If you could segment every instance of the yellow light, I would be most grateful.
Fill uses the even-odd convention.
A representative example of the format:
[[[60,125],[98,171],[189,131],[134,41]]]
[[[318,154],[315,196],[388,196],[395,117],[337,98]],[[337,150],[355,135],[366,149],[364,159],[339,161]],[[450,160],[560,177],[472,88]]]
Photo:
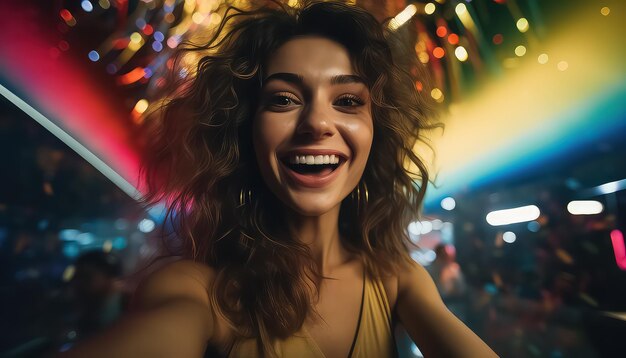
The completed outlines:
[[[515,48],[515,54],[519,57],[521,57],[525,55],[527,50],[526,51],[526,47],[522,45],[520,45]]]
[[[459,3],[455,8],[455,10],[456,14],[463,25],[468,31],[474,33],[476,30],[476,26],[474,21],[472,17],[465,4],[461,3]]]
[[[602,7],[600,11],[600,13],[604,16],[608,16],[610,13],[610,8],[608,7]]]
[[[516,25],[519,31],[523,33],[527,32],[529,28],[529,23],[527,19],[522,17],[518,20],[517,21]]]
[[[436,9],[436,7],[434,3],[430,2],[426,4],[424,8],[424,12],[428,15],[430,15],[434,13]]]
[[[541,64],[546,64],[548,62],[549,58],[547,54],[543,53],[538,56],[538,62]]]
[[[298,6],[298,0],[289,0],[288,2],[288,6],[292,7],[296,7],[297,4]]]
[[[104,9],[108,9],[110,6],[110,2],[107,0],[99,0],[99,5]]]
[[[460,16],[466,13],[467,11],[467,9],[465,5],[466,4],[460,3],[455,7],[455,11],[458,16]]]
[[[105,242],[104,240],[103,246],[102,248],[103,252],[107,253],[111,252],[113,247],[112,242],[111,240],[106,240]]]
[[[69,282],[74,277],[75,271],[75,266],[73,265],[68,265],[63,272],[62,277],[63,282]]]
[[[142,39],[142,36],[137,32],[133,32],[130,36],[130,41],[136,44],[137,44],[141,43]]]
[[[419,52],[418,54],[418,58],[420,62],[425,64],[429,62],[429,57],[428,53],[424,52]]]
[[[412,17],[416,14],[417,10],[417,8],[414,4],[410,4],[403,10],[394,17],[389,23],[389,28],[393,30],[395,30],[401,26],[405,23]]]
[[[565,61],[560,61],[557,65],[558,70],[563,71],[567,70],[569,66],[567,62]]]
[[[459,61],[463,62],[467,60],[468,58],[468,53],[466,49],[462,46],[458,46],[455,50],[455,55]]]
[[[197,24],[200,25],[204,20],[206,16],[204,14],[197,12],[195,12],[192,16],[192,21]]]
[[[443,93],[440,89],[436,88],[435,88],[431,90],[431,97],[437,101],[438,102],[442,102],[444,98]]]
[[[149,102],[145,99],[140,99],[136,104],[134,108],[135,111],[141,114],[145,112],[149,105]]]

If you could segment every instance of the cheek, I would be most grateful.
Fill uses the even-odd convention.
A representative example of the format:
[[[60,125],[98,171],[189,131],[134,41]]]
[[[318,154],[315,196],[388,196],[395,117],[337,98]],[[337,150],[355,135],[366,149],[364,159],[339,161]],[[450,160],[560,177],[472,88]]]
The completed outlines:
[[[261,114],[254,120],[253,129],[253,142],[254,148],[259,165],[263,171],[274,166],[272,162],[276,152],[280,145],[289,138],[289,122],[268,114]]]
[[[371,118],[366,118],[359,121],[355,121],[345,124],[346,135],[350,140],[352,148],[356,153],[358,157],[358,162],[363,162],[367,161],[373,140],[373,124]]]

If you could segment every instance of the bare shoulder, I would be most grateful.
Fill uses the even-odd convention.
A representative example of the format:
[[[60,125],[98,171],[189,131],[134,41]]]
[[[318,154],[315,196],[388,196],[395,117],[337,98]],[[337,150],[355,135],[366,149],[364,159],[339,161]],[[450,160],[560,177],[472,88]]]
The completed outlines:
[[[420,296],[421,298],[430,300],[436,302],[441,302],[441,298],[431,276],[425,268],[417,262],[411,261],[411,262],[403,265],[398,273],[398,295],[401,297],[413,292]]]
[[[188,260],[180,260],[168,264],[151,274],[142,281],[133,295],[132,304],[134,309],[143,309],[153,307],[173,299],[183,298],[201,302],[208,305],[210,288],[215,276],[215,270],[204,264]]]
[[[412,262],[401,266],[397,273],[387,275],[382,278],[382,283],[385,289],[390,307],[393,310],[401,296],[405,294],[409,290],[414,287],[421,287],[424,294],[424,285],[427,289],[435,286],[429,274],[422,266],[415,262]],[[431,295],[435,293],[434,298],[438,298],[440,296],[435,292],[431,292]]]

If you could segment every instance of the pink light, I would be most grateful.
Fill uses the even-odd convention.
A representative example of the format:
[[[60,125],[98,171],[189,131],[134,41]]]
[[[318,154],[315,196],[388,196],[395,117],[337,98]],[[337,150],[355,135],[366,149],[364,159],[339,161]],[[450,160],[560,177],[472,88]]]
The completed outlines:
[[[55,34],[41,22],[28,31],[20,31],[24,23],[36,23],[34,14],[29,8],[0,1],[0,12],[13,15],[0,24],[0,32],[6,37],[6,41],[0,41],[0,73],[11,89],[24,96],[24,100],[47,118],[55,122],[64,131],[82,144],[117,173],[134,186],[140,188],[144,185],[138,181],[139,161],[135,138],[130,135],[127,116],[116,95],[98,81],[85,61],[69,55],[60,57],[49,49],[56,46]]]
[[[618,267],[622,270],[626,270],[626,247],[623,235],[621,231],[616,229],[616,230],[611,231],[610,235],[613,247],[615,257]]]

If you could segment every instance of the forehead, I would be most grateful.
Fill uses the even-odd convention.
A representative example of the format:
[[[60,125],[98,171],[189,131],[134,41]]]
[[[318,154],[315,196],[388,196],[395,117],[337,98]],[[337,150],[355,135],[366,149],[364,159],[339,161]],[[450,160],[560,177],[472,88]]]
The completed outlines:
[[[265,76],[269,76],[275,73],[286,72],[300,75],[306,79],[317,78],[328,78],[335,75],[354,74],[350,57],[348,51],[340,44],[332,40],[326,38],[315,36],[307,36],[305,37],[297,37],[288,41],[276,50],[270,57],[266,65],[266,72]]]

